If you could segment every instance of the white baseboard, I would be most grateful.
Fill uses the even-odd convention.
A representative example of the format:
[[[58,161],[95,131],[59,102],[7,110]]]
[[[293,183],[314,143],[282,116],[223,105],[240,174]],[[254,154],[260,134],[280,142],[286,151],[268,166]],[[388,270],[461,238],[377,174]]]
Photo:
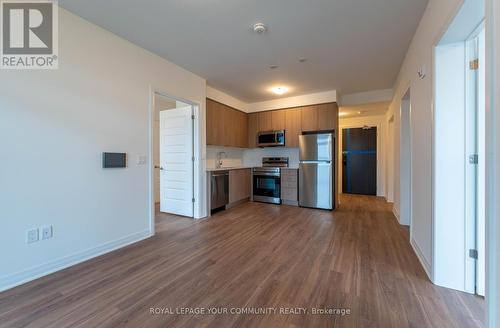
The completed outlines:
[[[0,292],[20,285],[55,272],[113,251],[118,249],[151,237],[151,233],[148,229],[101,245],[90,249],[57,259],[29,269],[6,276],[0,277]]]
[[[395,207],[393,205],[392,211],[394,215],[400,224],[401,220],[400,222],[400,217],[399,213]]]
[[[417,256],[418,259],[431,282],[433,282],[433,278],[431,272],[431,267],[429,263],[426,260],[416,242],[412,239],[410,241],[410,245],[412,246],[413,250]]]

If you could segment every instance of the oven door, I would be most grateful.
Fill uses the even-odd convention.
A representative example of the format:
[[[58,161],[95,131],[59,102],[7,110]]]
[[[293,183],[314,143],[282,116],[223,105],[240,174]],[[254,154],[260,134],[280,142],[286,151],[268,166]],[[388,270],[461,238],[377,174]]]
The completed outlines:
[[[277,204],[281,204],[280,191],[280,175],[275,173],[269,173],[259,172],[253,174],[253,199],[254,201],[270,203]]]

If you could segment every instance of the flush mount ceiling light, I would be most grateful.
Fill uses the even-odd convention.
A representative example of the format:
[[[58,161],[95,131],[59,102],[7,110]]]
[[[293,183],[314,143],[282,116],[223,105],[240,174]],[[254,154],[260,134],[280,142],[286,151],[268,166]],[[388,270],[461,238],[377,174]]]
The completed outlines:
[[[267,31],[267,27],[262,23],[258,23],[254,24],[253,28],[254,32],[259,33],[257,34],[261,34]]]
[[[269,68],[271,69],[275,69],[279,67],[278,65],[270,65]]]
[[[307,61],[307,58],[303,57],[299,57],[298,61],[301,63],[303,63]]]
[[[284,86],[276,86],[271,88],[271,92],[272,92],[277,95],[282,95],[289,91],[289,88]]]

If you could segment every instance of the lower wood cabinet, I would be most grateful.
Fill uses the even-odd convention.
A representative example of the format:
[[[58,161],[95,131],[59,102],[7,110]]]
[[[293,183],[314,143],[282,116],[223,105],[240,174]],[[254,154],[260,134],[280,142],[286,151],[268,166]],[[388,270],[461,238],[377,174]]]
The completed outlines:
[[[251,169],[238,169],[229,171],[229,205],[250,198],[251,192]]]
[[[281,199],[283,204],[288,205],[298,206],[298,169],[282,168],[281,171]]]

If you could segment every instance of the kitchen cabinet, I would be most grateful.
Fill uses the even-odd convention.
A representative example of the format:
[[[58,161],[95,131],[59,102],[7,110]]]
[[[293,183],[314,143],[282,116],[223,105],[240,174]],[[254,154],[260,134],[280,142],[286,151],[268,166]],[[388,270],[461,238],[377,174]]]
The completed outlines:
[[[285,129],[285,114],[286,110],[273,110],[275,111],[271,111],[271,122],[272,130],[276,131]]]
[[[298,169],[282,168],[281,171],[281,199],[283,204],[288,205],[298,206]]]
[[[237,147],[244,148],[248,147],[248,117],[246,113],[237,110],[228,106],[209,99],[206,100],[206,125],[207,145]]]
[[[332,130],[337,128],[338,112],[338,108],[336,103],[329,103],[325,104],[317,105],[318,119],[318,130]]]
[[[237,169],[235,170],[229,170],[229,203],[230,205],[250,198],[251,192],[251,169]]]
[[[286,147],[295,148],[299,147],[298,136],[304,131],[338,130],[338,107],[336,103],[330,103],[293,108],[268,111],[248,114],[207,98],[206,119],[206,125],[207,145],[247,148],[255,148],[257,145],[257,136],[259,132],[279,130],[286,130]]]
[[[267,111],[265,112],[260,112],[258,113],[259,127],[259,132],[266,132],[271,131],[273,130],[272,125],[272,113],[271,111]]]
[[[206,137],[208,145],[218,145],[220,141],[220,134],[224,131],[221,131],[221,121],[222,115],[219,114],[219,109],[217,108],[219,104],[207,98],[206,107]]]
[[[306,106],[301,108],[301,130],[304,131],[317,131],[318,129],[318,107],[316,106]]]
[[[285,117],[285,137],[286,147],[293,148],[299,148],[299,136],[302,132],[301,125],[301,112],[300,108],[294,108],[292,109],[288,109],[284,111]]]
[[[257,146],[257,135],[259,131],[259,114],[257,113],[252,113],[248,115],[248,147],[251,148],[256,148]]]

